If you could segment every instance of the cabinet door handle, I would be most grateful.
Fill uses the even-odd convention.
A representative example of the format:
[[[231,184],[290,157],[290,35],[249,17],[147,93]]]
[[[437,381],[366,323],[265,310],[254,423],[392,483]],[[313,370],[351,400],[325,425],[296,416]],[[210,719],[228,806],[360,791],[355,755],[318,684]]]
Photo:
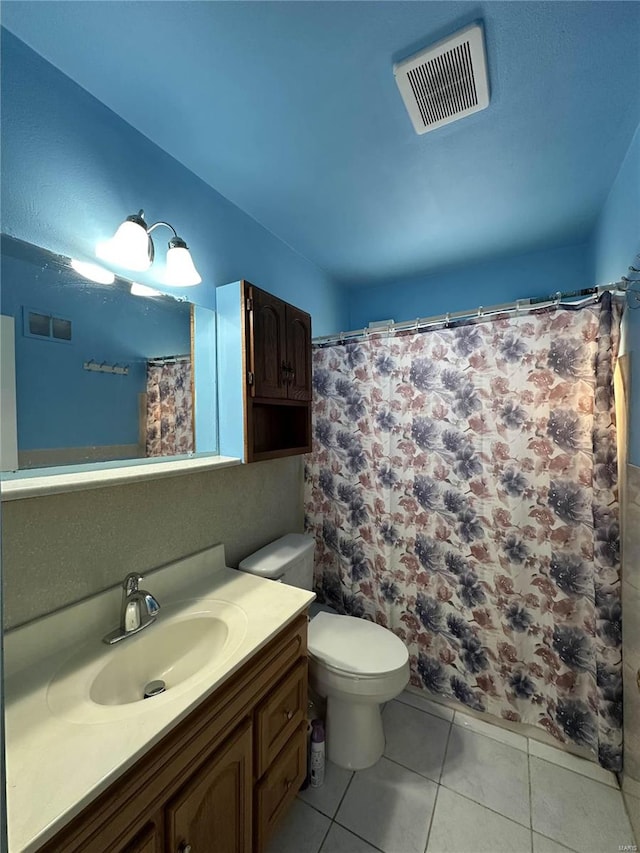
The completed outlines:
[[[283,380],[286,385],[289,381],[289,369],[287,365],[283,360],[281,364],[281,368],[283,375]]]
[[[178,853],[192,853],[192,846],[186,842],[182,842],[179,847],[178,849]]]
[[[285,786],[288,791],[291,787],[293,783],[293,781],[291,780],[285,780]]]
[[[285,710],[284,714],[287,720],[291,720],[294,714],[294,712],[290,710],[286,711]]]

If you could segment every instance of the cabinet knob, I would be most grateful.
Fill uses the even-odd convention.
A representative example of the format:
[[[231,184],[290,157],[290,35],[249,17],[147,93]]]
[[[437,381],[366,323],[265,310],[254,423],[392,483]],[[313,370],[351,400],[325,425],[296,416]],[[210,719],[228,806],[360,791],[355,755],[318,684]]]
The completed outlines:
[[[290,710],[286,711],[285,710],[284,714],[287,720],[291,720],[294,714],[294,712]]]
[[[292,784],[292,780],[286,780],[285,783],[286,788],[288,791],[291,787],[293,783]]]
[[[178,849],[178,853],[192,853],[192,846],[186,842],[182,842],[179,847]]]

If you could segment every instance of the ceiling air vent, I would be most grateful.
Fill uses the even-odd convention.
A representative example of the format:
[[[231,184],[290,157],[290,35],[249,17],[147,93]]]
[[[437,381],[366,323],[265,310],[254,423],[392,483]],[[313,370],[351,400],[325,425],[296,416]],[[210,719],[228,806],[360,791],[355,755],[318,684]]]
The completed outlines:
[[[486,108],[489,103],[489,94],[483,32],[480,24],[474,24],[443,40],[394,66],[394,73],[398,87],[417,133],[422,134]]]

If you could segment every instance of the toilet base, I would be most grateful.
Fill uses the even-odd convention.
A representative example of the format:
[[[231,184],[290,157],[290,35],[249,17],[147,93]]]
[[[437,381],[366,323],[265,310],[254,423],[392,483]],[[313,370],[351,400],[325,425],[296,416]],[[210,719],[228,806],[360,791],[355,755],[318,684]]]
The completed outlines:
[[[385,740],[380,705],[373,702],[359,703],[351,699],[345,702],[334,696],[328,696],[326,715],[327,743],[327,757],[333,763],[348,770],[362,770],[372,766],[381,758],[385,745]]]

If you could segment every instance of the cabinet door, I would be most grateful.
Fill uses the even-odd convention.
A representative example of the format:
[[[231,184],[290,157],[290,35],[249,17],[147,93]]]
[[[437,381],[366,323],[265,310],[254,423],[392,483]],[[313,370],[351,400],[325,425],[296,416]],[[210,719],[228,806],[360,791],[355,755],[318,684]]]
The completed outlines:
[[[229,738],[226,742],[188,782],[166,808],[167,826],[167,853],[180,853],[189,849],[193,853],[246,853],[251,850],[252,816],[252,729],[250,723],[246,723]]]
[[[129,843],[122,849],[122,853],[162,853],[163,849],[161,833],[155,821],[146,825],[140,833]]]
[[[265,850],[267,841],[271,837],[276,826],[288,809],[296,795],[306,775],[306,721],[297,730],[258,785],[256,791],[256,850],[261,853]]]
[[[312,399],[311,386],[311,319],[310,315],[292,306],[287,305],[286,320],[287,339],[288,395],[289,399],[307,401]]]
[[[265,398],[287,398],[286,347],[286,303],[255,287],[249,287],[249,296],[251,304],[249,331],[250,370],[253,374],[253,382],[250,386],[251,396]]]

